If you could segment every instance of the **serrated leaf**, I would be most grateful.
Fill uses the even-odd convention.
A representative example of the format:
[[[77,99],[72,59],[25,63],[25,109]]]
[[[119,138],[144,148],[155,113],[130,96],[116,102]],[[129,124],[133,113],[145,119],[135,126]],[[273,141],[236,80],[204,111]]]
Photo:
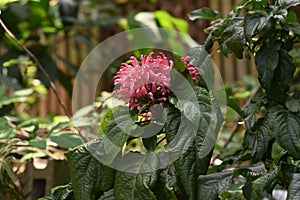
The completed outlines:
[[[288,191],[288,195],[287,200],[296,200],[300,199],[300,173],[295,173],[292,175],[292,179],[289,186]]]
[[[290,154],[299,159],[300,157],[300,120],[298,116],[285,109],[284,107],[280,106],[274,106],[269,109],[267,116],[268,123],[270,127],[274,134],[274,136],[279,145],[286,149]]]
[[[245,134],[244,142],[244,146],[249,149],[251,150],[251,154],[253,157],[252,163],[253,162],[254,163],[258,162],[262,159],[268,148],[269,141],[270,137],[269,133],[270,129],[266,122],[262,120],[258,120],[260,121],[257,121],[253,128],[251,130],[247,130]]]
[[[262,175],[258,178],[253,181],[248,180],[248,182],[246,182],[244,188],[243,186],[243,191],[245,196],[248,200],[252,200],[263,199],[264,195],[264,191],[265,192],[267,187],[269,187],[276,178],[278,174],[278,169],[276,168],[271,171],[267,173]]]
[[[96,149],[100,151],[104,148],[103,147],[104,140],[101,136],[100,138],[84,144],[66,153],[70,170],[71,178],[74,194],[75,199],[94,199],[99,197],[105,191],[109,190],[113,186],[114,178],[114,170],[106,166],[99,161],[96,157],[97,154]]]
[[[142,173],[130,173],[118,171],[116,173],[114,192],[116,199],[121,200],[156,200],[156,198],[154,194],[151,190],[150,188],[154,185],[157,178],[156,176],[156,172]]]
[[[265,12],[259,11],[252,14],[247,13],[244,19],[244,30],[247,41],[251,42],[252,38],[257,32],[258,31],[262,30],[265,25],[266,25],[268,21],[268,17]]]
[[[272,43],[263,45],[256,54],[255,58],[255,62],[257,70],[258,70],[259,77],[258,77],[261,84],[264,89],[269,89],[273,80],[275,69],[277,68],[279,61],[279,56],[278,51],[280,47],[279,43],[274,42]]]
[[[222,172],[205,175],[200,175],[198,179],[198,193],[197,200],[217,199],[219,199],[218,197],[225,191],[229,189],[232,179],[232,177],[233,171],[222,171]]]
[[[188,14],[190,20],[192,20],[192,21],[197,19],[206,20],[216,20],[222,18],[222,15],[217,11],[212,10],[211,8],[205,7],[197,10],[195,10]]]

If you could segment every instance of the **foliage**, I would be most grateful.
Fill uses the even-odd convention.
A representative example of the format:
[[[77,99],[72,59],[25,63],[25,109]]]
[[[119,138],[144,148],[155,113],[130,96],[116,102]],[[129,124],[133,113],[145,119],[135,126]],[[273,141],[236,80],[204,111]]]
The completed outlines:
[[[160,170],[141,173],[133,173],[117,170],[109,172],[115,174],[108,177],[103,177],[106,168],[96,161],[85,149],[91,148],[94,155],[105,157],[105,151],[110,152],[103,163],[110,163],[119,156],[120,149],[106,149],[105,138],[109,138],[119,147],[123,147],[133,137],[127,135],[127,131],[132,131],[136,126],[126,125],[128,121],[118,121],[124,119],[122,106],[114,109],[109,113],[101,126],[102,131],[99,139],[78,147],[68,152],[70,167],[73,172],[72,185],[76,184],[76,188],[73,192],[75,199],[89,198],[92,194],[94,199],[208,199],[260,199],[272,195],[272,191],[277,188],[283,188],[288,190],[288,198],[293,199],[298,195],[299,187],[297,183],[299,171],[299,152],[300,118],[298,107],[299,92],[293,80],[296,68],[294,58],[289,54],[299,41],[299,24],[294,13],[290,11],[291,7],[299,5],[299,1],[277,1],[273,4],[267,1],[244,1],[232,10],[224,19],[221,14],[208,8],[205,8],[192,12],[190,16],[193,20],[198,19],[211,20],[212,24],[207,30],[209,36],[205,43],[205,49],[210,50],[215,41],[219,43],[222,54],[227,55],[233,52],[237,58],[248,57],[254,57],[258,73],[258,78],[261,88],[251,97],[249,105],[243,111],[234,101],[227,104],[240,114],[246,126],[243,148],[231,156],[224,157],[222,165],[210,166],[211,150],[204,157],[199,154],[204,141],[207,125],[211,120],[222,121],[221,119],[212,117],[210,110],[213,106],[211,97],[205,87],[193,86],[193,90],[197,95],[198,102],[202,115],[199,127],[195,127],[194,122],[185,108],[175,103],[168,108],[162,134],[166,135],[166,145],[178,140],[173,149],[184,147],[178,135],[178,130],[196,133],[190,144],[186,146],[186,151],[173,163]],[[143,140],[144,146],[147,152],[155,150],[156,142],[148,143]],[[83,187],[86,181],[80,182],[85,179],[89,180],[95,175],[100,176],[106,181],[98,182],[99,178],[94,178],[87,187]],[[84,156],[78,165],[71,164],[76,156]],[[125,127],[132,127],[124,132],[118,128],[118,122],[122,122]],[[95,166],[99,166],[91,176],[89,172]],[[199,51],[192,51],[191,56],[197,57]],[[151,166],[157,164],[156,160],[151,160]],[[79,180],[76,174],[84,174]],[[95,191],[89,188],[100,188]],[[142,165],[138,169],[144,169]],[[276,153],[280,149],[280,154]],[[82,186],[81,190],[78,184]]]
[[[267,193],[272,194],[272,190],[276,187],[280,186],[288,190],[288,195],[291,200],[296,196],[294,189],[289,189],[291,184],[296,187],[292,179],[293,176],[299,174],[299,153],[300,117],[297,103],[299,100],[299,82],[295,81],[297,76],[296,67],[298,54],[293,53],[298,47],[300,36],[299,32],[300,26],[295,13],[291,11],[291,8],[300,4],[300,1],[275,1],[273,4],[268,1],[243,1],[233,9],[224,19],[221,14],[208,8],[203,8],[192,12],[190,15],[191,20],[200,19],[211,20],[211,26],[207,28],[208,38],[205,44],[207,50],[211,49],[214,42],[219,44],[221,52],[226,56],[232,52],[237,58],[250,57],[254,58],[258,74],[258,78],[261,88],[244,111],[245,116],[241,115],[244,120],[246,127],[243,149],[237,162],[248,160],[253,164],[263,162],[267,170],[262,176],[254,178],[252,177],[247,177],[247,182],[243,186],[243,194],[246,199],[259,199],[264,197]],[[281,146],[282,152],[277,156],[275,152],[277,143]],[[282,176],[287,171],[286,164],[291,167],[290,176]],[[253,187],[256,183],[258,187]]]
[[[290,10],[300,4],[299,0],[256,1],[252,0],[248,1],[244,0],[230,11],[228,15],[224,17],[218,12],[208,8],[201,8],[190,13],[190,19],[211,20],[211,25],[205,31],[209,34],[203,47],[209,52],[215,43],[219,44],[220,51],[226,56],[232,53],[238,58],[244,57],[255,60],[260,88],[250,98],[246,109],[241,108],[233,96],[228,97],[228,105],[239,115],[245,126],[242,148],[231,155],[219,155],[223,162],[217,165],[210,162],[216,159],[212,148],[206,148],[209,144],[213,146],[223,121],[222,113],[217,104],[214,94],[200,81],[190,85],[191,90],[196,96],[195,102],[187,98],[188,91],[178,82],[172,82],[173,86],[182,89],[184,102],[172,96],[161,113],[164,123],[142,121],[138,112],[128,112],[128,108],[120,105],[113,108],[108,108],[99,116],[84,116],[89,112],[94,110],[94,106],[88,107],[75,114],[75,119],[82,123],[77,127],[79,132],[84,127],[97,124],[100,128],[98,137],[82,145],[79,136],[70,133],[76,132],[74,125],[69,121],[52,122],[35,119],[26,120],[13,117],[0,118],[0,139],[19,138],[23,145],[1,143],[0,154],[0,167],[2,178],[11,186],[16,177],[10,166],[11,155],[21,154],[21,161],[36,157],[55,156],[53,152],[48,151],[49,144],[55,143],[60,148],[69,150],[65,155],[68,159],[71,176],[70,184],[54,187],[50,196],[41,199],[97,199],[101,200],[114,199],[259,199],[272,196],[272,192],[278,188],[288,190],[288,199],[297,199],[299,195],[300,123],[299,99],[300,95],[299,76],[299,59],[300,27],[296,14]],[[29,1],[30,15],[25,16],[31,23],[24,26],[29,30],[43,26],[43,34],[52,34],[50,27],[60,29],[64,26],[64,31],[69,32],[74,20],[74,13],[66,12],[61,24],[57,25],[50,20],[48,7],[49,1]],[[32,93],[42,91],[33,87],[33,89],[19,89],[9,95],[0,98],[0,103],[11,111],[13,106],[30,100]],[[25,88],[33,85],[37,70],[28,58],[20,56],[15,52],[17,56],[8,55],[9,59],[2,65],[8,68],[8,74],[13,74],[13,65],[18,64],[32,70]],[[178,29],[186,33],[186,24],[162,11],[154,12],[156,22],[162,27]],[[175,153],[162,158],[177,158],[160,169],[163,160],[159,156],[164,148]],[[188,54],[193,58],[202,58],[201,47],[196,47]],[[148,133],[152,126],[160,126],[160,131],[150,137],[141,137]],[[32,36],[29,31],[16,31],[24,40],[29,41]],[[132,29],[137,24],[119,24],[125,29]],[[144,162],[139,162],[131,158],[130,155],[140,156]],[[52,58],[45,56],[45,65],[52,63]],[[38,45],[38,49],[42,49],[48,56],[48,49]],[[7,44],[13,51],[17,51],[14,44]],[[139,148],[132,149],[134,141],[139,144]],[[37,14],[36,7],[43,8]],[[22,12],[18,12],[16,18],[20,18]],[[5,78],[8,84],[14,81]],[[176,61],[180,69],[181,60]],[[5,94],[5,86],[0,93]],[[66,3],[66,10],[71,9]],[[45,129],[46,135],[40,133]],[[121,164],[116,161],[124,159]],[[76,12],[76,5],[72,11]],[[127,165],[133,168],[126,169]],[[99,21],[95,18],[93,23]],[[103,16],[106,20],[108,15]],[[43,55],[37,57],[42,59]],[[29,46],[34,50],[34,46]]]

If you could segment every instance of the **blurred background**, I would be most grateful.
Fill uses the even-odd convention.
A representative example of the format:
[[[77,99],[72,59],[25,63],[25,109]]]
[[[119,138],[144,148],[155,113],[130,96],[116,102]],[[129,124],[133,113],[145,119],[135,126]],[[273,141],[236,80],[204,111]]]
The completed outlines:
[[[70,101],[75,75],[83,61],[91,50],[97,45],[111,36],[124,31],[148,25],[171,29],[190,35],[197,42],[202,45],[206,37],[204,30],[210,22],[200,20],[192,21],[188,19],[188,13],[202,7],[209,7],[222,12],[225,16],[232,6],[239,2],[230,0],[221,1],[217,0],[194,0],[186,1],[150,0],[146,1],[132,0],[117,0],[113,1],[91,0],[65,0],[15,1],[9,0],[13,3],[0,3],[2,11],[1,17],[6,25],[13,33],[38,59],[57,87],[61,98],[66,104],[67,108],[71,113],[71,105]],[[0,29],[1,40],[0,47],[0,62],[1,80],[12,89],[28,88],[32,84],[35,95],[30,98],[25,106],[15,109],[8,104],[0,110],[0,115],[12,110],[19,112],[25,111],[29,115],[37,115],[44,117],[49,115],[65,114],[57,102],[53,93],[49,88],[49,83],[39,69],[33,64],[28,56],[22,51],[8,38],[3,29]],[[234,59],[231,55],[227,58],[216,52],[211,55],[220,71],[224,82],[229,83],[240,79],[245,75],[255,75],[255,70],[251,61]],[[99,90],[112,91],[112,78],[121,61],[119,61],[102,78]]]

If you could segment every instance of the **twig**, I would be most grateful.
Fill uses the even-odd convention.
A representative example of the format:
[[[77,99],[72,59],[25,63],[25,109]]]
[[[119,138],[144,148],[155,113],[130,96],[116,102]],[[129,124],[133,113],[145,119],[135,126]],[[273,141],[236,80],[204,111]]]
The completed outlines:
[[[17,45],[23,49],[27,54],[36,64],[43,74],[49,83],[50,85],[50,87],[54,93],[57,101],[68,117],[69,118],[71,119],[72,116],[66,107],[61,99],[60,100],[59,94],[55,85],[51,79],[49,75],[44,69],[43,67],[35,55],[26,47],[21,43],[19,41],[15,36],[7,27],[4,23],[0,17],[0,23],[2,27],[8,35],[13,41],[17,43]],[[1,11],[0,13],[1,15]]]

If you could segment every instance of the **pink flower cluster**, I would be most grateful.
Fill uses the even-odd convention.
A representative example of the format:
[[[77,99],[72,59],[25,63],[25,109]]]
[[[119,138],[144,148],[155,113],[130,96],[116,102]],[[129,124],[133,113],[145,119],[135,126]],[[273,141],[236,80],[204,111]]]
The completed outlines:
[[[173,61],[168,59],[163,53],[159,53],[156,58],[153,58],[154,52],[152,52],[147,56],[141,56],[141,66],[136,58],[132,56],[129,64],[123,63],[120,69],[117,74],[114,78],[114,85],[119,88],[112,93],[116,94],[120,94],[119,98],[124,100],[126,104],[129,103],[130,110],[136,109],[140,111],[145,109],[145,110],[149,109],[152,105],[165,102],[167,101],[167,96],[170,92],[170,72],[173,66]],[[200,75],[197,70],[192,64],[188,62],[189,57],[182,58],[182,60],[186,65],[188,70],[191,75],[193,80],[195,80],[200,77]]]
[[[194,67],[193,63],[188,61],[188,59],[191,57],[187,56],[183,58],[181,58],[182,62],[184,62],[187,67],[187,69],[189,72],[193,80],[196,80],[200,78],[200,75],[196,67]]]

